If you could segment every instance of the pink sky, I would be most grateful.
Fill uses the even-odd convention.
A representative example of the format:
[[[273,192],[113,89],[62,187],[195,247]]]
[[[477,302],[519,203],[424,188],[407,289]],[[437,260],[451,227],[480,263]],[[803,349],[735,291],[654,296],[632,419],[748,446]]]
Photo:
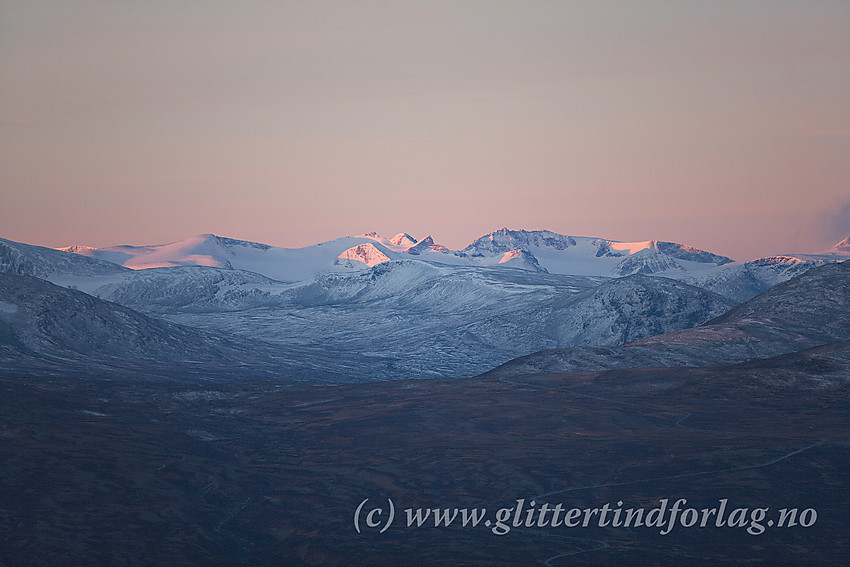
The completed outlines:
[[[403,230],[457,249],[481,234],[506,226],[625,240],[675,240],[743,260],[764,255],[818,250],[850,234],[850,2],[790,2],[766,0],[745,2],[241,2],[20,2],[0,6],[0,237],[49,246],[162,243],[205,232],[293,247],[371,230],[390,235]]]

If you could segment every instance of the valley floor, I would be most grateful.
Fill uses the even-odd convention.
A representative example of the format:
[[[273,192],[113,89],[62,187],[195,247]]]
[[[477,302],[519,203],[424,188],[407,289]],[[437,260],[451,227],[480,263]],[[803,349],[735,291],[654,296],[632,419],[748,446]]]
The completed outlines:
[[[507,379],[424,380],[342,385],[318,385],[277,383],[125,382],[6,376],[0,383],[0,565],[629,565],[839,565],[850,547],[846,508],[850,499],[850,425],[845,418],[850,386],[834,383],[818,390],[793,384],[753,387],[753,372],[767,374],[772,370],[731,368],[643,370],[556,374]],[[515,506],[518,499],[581,508],[600,507],[607,503],[652,509],[664,498],[701,509],[728,498],[728,508],[770,507],[769,519],[781,508],[815,509],[818,521],[809,527],[771,528],[756,536],[739,527],[674,528],[667,536],[647,527],[515,528],[499,537],[486,527],[405,527],[405,508],[498,508]],[[355,530],[354,511],[368,497],[368,508],[394,503],[397,519],[383,534],[374,529]],[[801,376],[818,370],[799,368]]]

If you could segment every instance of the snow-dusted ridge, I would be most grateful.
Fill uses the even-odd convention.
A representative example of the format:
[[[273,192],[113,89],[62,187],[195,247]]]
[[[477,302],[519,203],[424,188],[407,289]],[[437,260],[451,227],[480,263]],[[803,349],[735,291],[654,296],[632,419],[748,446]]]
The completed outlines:
[[[282,248],[260,243],[222,237],[211,234],[203,234],[167,244],[147,246],[118,246],[103,248],[94,248],[74,246],[61,249],[93,258],[115,263],[133,270],[167,267],[192,266],[205,266],[254,272],[276,280],[293,282],[309,279],[321,273],[344,271],[368,267],[365,263],[359,262],[349,267],[337,261],[348,250],[363,244],[373,244],[375,249],[383,253],[394,253],[389,248],[367,236],[341,238],[297,249]]]
[[[819,266],[780,284],[702,325],[683,325],[679,331],[652,334],[616,347],[573,348],[541,351],[527,357],[520,358],[492,371],[492,375],[503,377],[534,373],[580,370],[604,370],[616,368],[646,368],[716,366],[769,358],[827,345],[846,340],[850,333],[850,264],[842,261]],[[817,372],[829,372],[829,362],[819,359]],[[778,376],[783,372],[772,365]],[[599,315],[592,320],[598,324]],[[631,302],[619,301],[622,306]],[[845,383],[850,376],[845,374]]]
[[[831,249],[825,252],[825,254],[850,254],[850,235],[848,237],[834,245]]]
[[[545,230],[513,230],[503,228],[477,238],[461,250],[451,250],[435,242],[430,235],[420,240],[403,231],[387,239],[374,232],[340,238],[306,247],[293,249],[205,234],[168,244],[151,246],[118,246],[100,249],[83,246],[71,246],[62,250],[118,264],[135,270],[162,267],[203,266],[254,272],[282,282],[296,282],[308,280],[323,274],[347,272],[370,268],[382,263],[403,260],[458,266],[511,268],[543,273],[597,277],[622,277],[635,274],[658,275],[684,281],[742,301],[815,266],[850,258],[850,239],[846,239],[824,253],[777,256],[740,263],[726,257],[683,244],[656,240],[624,242],[600,238],[563,235]]]
[[[70,246],[62,250],[112,262],[133,269],[195,265],[253,271],[281,281],[298,281],[320,274],[370,267],[382,262],[407,259],[453,265],[494,266],[505,264],[522,269],[574,275],[615,276],[673,270],[690,271],[695,267],[717,266],[732,262],[728,258],[679,244],[659,241],[621,242],[597,238],[567,236],[547,231],[515,231],[504,228],[478,238],[461,250],[451,250],[437,243],[429,236],[418,241],[404,231],[386,239],[373,232],[333,240],[297,249],[291,249],[205,234],[163,245],[98,247]]]
[[[838,248],[826,255],[780,256],[742,263],[688,246],[660,241],[620,242],[605,239],[561,235],[547,231],[514,231],[503,229],[477,239],[462,250],[449,250],[428,237],[416,241],[405,232],[386,239],[374,233],[346,237],[294,250],[207,234],[160,246],[123,246],[101,249],[78,247],[66,252],[0,240],[0,271],[32,275],[172,322],[276,345],[286,352],[308,353],[315,368],[332,363],[355,381],[397,377],[458,376],[476,374],[512,358],[548,348],[614,344],[701,324],[727,311],[736,304],[814,266],[850,257]],[[2,318],[16,317],[9,308],[0,312]]]

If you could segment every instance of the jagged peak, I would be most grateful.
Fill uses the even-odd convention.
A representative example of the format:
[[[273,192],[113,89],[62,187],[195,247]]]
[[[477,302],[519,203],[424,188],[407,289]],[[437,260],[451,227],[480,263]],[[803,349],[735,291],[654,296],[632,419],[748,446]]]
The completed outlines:
[[[444,246],[435,243],[431,235],[429,235],[405,251],[408,254],[416,255],[428,250],[440,252],[446,252],[449,250]]]
[[[781,255],[775,255],[760,258],[747,262],[750,264],[762,264],[785,263],[801,263],[807,261],[795,256]]]
[[[566,235],[562,235],[548,230],[543,230],[509,229],[507,226],[489,233],[479,238],[487,238],[494,239],[498,237],[511,237],[515,238],[520,237],[527,237],[536,235],[545,236],[552,236],[568,238]]]
[[[704,263],[712,263],[718,265],[723,265],[734,261],[730,258],[709,252],[687,245],[666,241],[659,241],[653,240],[648,244],[650,248],[668,256],[682,260]]]
[[[400,232],[392,237],[389,241],[392,244],[398,246],[405,246],[409,247],[415,245],[418,241],[406,232]]]
[[[470,254],[474,255],[484,250],[501,253],[520,248],[524,249],[533,246],[553,248],[558,250],[562,250],[577,245],[573,237],[556,233],[546,230],[539,230],[529,231],[524,229],[514,230],[504,227],[476,239],[460,252],[464,254]]]

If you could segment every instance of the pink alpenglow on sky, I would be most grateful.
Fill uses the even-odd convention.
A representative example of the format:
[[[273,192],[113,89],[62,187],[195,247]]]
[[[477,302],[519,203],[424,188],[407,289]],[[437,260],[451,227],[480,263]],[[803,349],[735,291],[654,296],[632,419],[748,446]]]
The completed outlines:
[[[629,241],[655,239],[682,242],[738,259],[824,249],[850,232],[850,2],[757,0],[736,2],[603,1],[333,2],[81,2],[3,2],[0,20],[0,237],[48,246],[164,243],[207,232],[288,247],[302,246],[348,234],[410,232],[458,249],[477,236],[505,226]]]

